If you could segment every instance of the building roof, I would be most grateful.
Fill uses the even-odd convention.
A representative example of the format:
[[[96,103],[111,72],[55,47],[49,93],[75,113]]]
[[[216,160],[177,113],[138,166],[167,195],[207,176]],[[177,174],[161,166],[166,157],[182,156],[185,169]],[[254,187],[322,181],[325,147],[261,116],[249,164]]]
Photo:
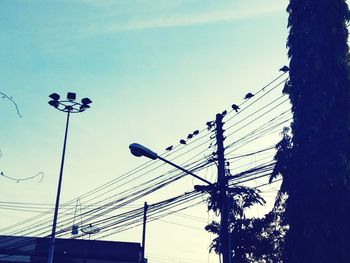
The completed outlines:
[[[69,239],[63,239],[57,238],[55,244],[54,263],[78,263],[82,262],[97,263],[130,263],[139,262],[141,247],[139,243],[89,240]],[[48,248],[50,240],[49,238],[28,237],[6,236],[0,236],[0,262],[24,262],[41,263],[47,261]]]

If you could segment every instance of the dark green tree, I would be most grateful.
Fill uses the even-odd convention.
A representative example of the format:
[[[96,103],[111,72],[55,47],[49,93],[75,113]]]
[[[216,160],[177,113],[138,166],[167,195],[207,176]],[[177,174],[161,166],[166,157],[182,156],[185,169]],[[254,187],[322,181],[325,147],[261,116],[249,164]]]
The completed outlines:
[[[290,67],[290,80],[286,85],[284,91],[289,97],[292,105],[293,121],[291,128],[291,138],[284,132],[284,138],[278,146],[278,151],[276,157],[277,163],[274,175],[279,174],[283,176],[281,191],[287,193],[286,208],[283,220],[288,223],[290,228],[286,236],[285,245],[283,249],[283,262],[301,263],[306,262],[350,262],[350,88],[348,47],[347,43],[348,33],[346,23],[349,19],[349,11],[345,0],[291,0],[287,9],[289,16],[288,26],[290,30],[287,45],[289,49]]]

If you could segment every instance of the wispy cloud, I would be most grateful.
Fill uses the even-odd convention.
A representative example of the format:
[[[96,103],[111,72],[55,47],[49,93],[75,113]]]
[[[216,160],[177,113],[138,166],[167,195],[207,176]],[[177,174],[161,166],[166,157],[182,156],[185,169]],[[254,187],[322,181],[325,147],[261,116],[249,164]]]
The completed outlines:
[[[151,29],[173,27],[178,27],[208,24],[238,20],[272,14],[283,11],[285,8],[283,1],[281,1],[271,5],[262,5],[252,8],[246,8],[243,10],[236,10],[232,8],[223,10],[207,11],[198,13],[175,15],[161,15],[154,18],[148,18],[137,19],[120,22],[95,25],[88,28],[88,33],[93,34],[105,34],[125,31]]]

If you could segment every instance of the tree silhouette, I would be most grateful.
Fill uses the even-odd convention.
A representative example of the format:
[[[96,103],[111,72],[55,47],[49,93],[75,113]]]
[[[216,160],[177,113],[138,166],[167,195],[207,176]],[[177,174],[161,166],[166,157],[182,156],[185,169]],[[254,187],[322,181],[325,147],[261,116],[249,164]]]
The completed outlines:
[[[285,130],[284,137],[277,147],[278,151],[275,157],[277,163],[273,176],[280,174],[284,176],[281,191],[287,193],[286,208],[284,219],[288,224],[290,228],[286,236],[286,241],[283,251],[283,262],[350,262],[350,106],[350,84],[348,47],[347,43],[348,33],[346,23],[349,19],[349,11],[345,0],[291,0],[287,9],[289,13],[288,25],[290,29],[287,45],[289,49],[290,65],[290,79],[283,91],[288,94],[292,105],[293,121],[291,128],[291,138]]]
[[[267,229],[267,220],[255,219],[247,219],[245,216],[245,210],[256,204],[264,205],[265,201],[260,195],[258,189],[254,189],[243,186],[236,186],[229,189],[229,194],[230,220],[230,229],[231,233],[230,238],[231,245],[233,262],[252,262],[250,259],[264,257],[273,250],[273,244],[270,240],[270,235],[267,235],[265,229]],[[218,236],[211,242],[210,250],[220,254],[221,250],[221,247],[219,235],[220,231],[220,224],[214,221],[204,228],[209,232],[213,233]],[[220,200],[220,195],[211,192],[208,201],[208,208],[216,212],[220,212],[221,205],[224,200]]]

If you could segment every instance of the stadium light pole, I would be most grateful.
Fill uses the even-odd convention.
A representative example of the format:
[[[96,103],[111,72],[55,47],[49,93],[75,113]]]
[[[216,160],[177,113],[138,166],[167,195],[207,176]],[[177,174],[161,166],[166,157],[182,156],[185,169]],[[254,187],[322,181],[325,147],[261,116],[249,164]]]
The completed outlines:
[[[84,98],[79,102],[75,101],[76,97],[76,94],[68,91],[66,99],[60,101],[60,94],[54,93],[49,96],[51,99],[48,104],[60,111],[67,113],[67,117],[66,122],[64,139],[60,170],[59,177],[55,207],[53,220],[51,237],[49,246],[48,251],[48,258],[47,263],[53,263],[54,252],[56,231],[59,203],[61,188],[63,171],[65,156],[67,137],[69,124],[70,114],[73,113],[80,113],[91,107],[88,105],[93,102],[88,98]]]

